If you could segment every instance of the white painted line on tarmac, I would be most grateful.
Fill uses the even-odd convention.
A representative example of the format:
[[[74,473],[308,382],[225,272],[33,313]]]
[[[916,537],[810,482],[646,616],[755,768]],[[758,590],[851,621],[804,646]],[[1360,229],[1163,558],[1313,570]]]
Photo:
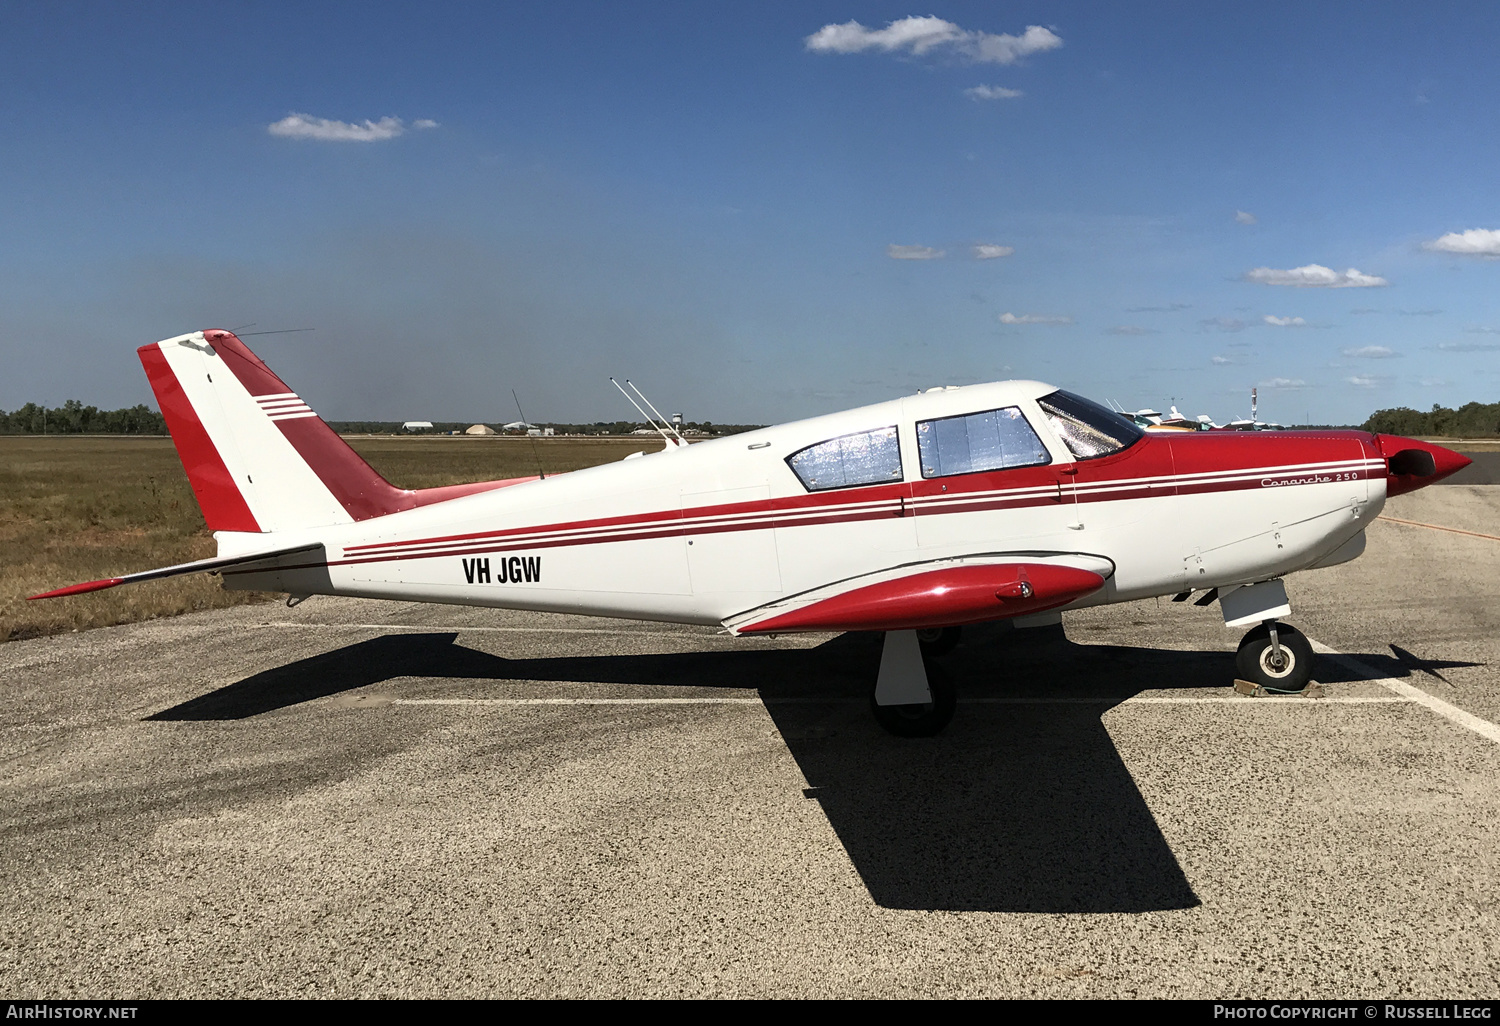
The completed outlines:
[[[691,705],[707,705],[864,704],[860,699],[823,697],[796,698],[680,697],[642,697],[608,698],[604,697],[458,698],[394,699],[391,704],[421,706],[522,706]],[[1248,701],[1245,697],[1165,697],[1141,696],[1118,701],[1107,698],[1062,697],[1054,698],[1008,698],[1004,697],[959,699],[960,705],[1157,705],[1242,704]],[[1259,701],[1257,706],[1272,707],[1312,708],[1321,705],[1407,704],[1411,700],[1403,697],[1360,697],[1352,696],[1302,700],[1291,699]]]
[[[442,699],[395,699],[391,704],[402,705],[475,706],[525,706],[548,705],[578,706],[609,705],[763,705],[760,698],[693,698],[665,697],[661,698],[525,698],[503,699],[460,698]]]
[[[338,630],[354,629],[435,633],[454,633],[481,632],[530,634],[543,633],[647,636],[662,636],[683,638],[740,640],[724,634],[614,628],[566,628],[388,624],[323,623],[267,622],[246,626],[252,628],[280,628]]]
[[[1341,696],[1305,699],[1292,695],[1284,698],[1257,702],[1258,706],[1312,707],[1330,704],[1402,704],[1408,702],[1406,698],[1377,696]],[[1242,704],[1249,700],[1244,696],[1136,696],[1120,701],[1114,701],[1114,705]],[[976,698],[959,700],[959,704],[1101,704],[1110,703],[1111,699],[1065,698]]]
[[[1350,656],[1312,639],[1308,639],[1315,651],[1325,655],[1368,680],[1381,685],[1407,700],[1424,706],[1443,717],[1496,743],[1500,743],[1500,726],[1474,715],[1405,682],[1380,676],[1379,672]]]

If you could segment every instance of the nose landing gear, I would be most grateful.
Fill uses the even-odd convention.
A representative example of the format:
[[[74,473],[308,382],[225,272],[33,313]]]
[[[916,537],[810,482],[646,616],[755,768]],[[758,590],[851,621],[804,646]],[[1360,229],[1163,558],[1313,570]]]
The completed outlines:
[[[1306,637],[1294,628],[1274,620],[1267,620],[1246,633],[1239,646],[1236,657],[1237,672],[1241,678],[1253,682],[1270,691],[1297,695],[1306,689],[1312,674],[1314,654]]]

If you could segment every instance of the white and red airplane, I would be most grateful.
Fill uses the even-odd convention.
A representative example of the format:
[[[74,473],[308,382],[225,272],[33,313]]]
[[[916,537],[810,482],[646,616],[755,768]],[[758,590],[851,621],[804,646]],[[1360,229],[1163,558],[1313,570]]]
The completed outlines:
[[[1219,602],[1228,627],[1250,627],[1236,657],[1240,676],[1276,690],[1300,691],[1311,677],[1313,653],[1304,636],[1276,618],[1290,614],[1283,576],[1356,558],[1387,497],[1433,483],[1470,463],[1466,456],[1417,440],[1357,431],[1152,433],[1100,405],[1037,381],[1015,381],[940,388],[883,403],[686,446],[671,438],[661,452],[565,474],[410,491],[387,483],[231,332],[210,329],[144,346],[139,354],[220,555],[215,558],[65,587],[33,598],[67,595],[192,572],[219,572],[227,588],[489,606],[721,626],[734,635],[864,630],[886,632],[872,706],[883,727],[906,736],[937,733],[951,718],[957,698],[945,675],[928,675],[923,656],[950,649],[963,625],[1009,619],[1024,625],[1058,621],[1061,610],[1167,595]]]

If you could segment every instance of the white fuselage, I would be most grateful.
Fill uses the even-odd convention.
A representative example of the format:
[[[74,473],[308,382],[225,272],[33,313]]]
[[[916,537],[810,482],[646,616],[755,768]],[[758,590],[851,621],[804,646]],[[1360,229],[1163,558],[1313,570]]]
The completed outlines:
[[[1356,433],[1150,434],[1120,453],[1095,460],[1076,460],[1036,403],[1050,387],[1033,382],[1008,382],[934,391],[850,411],[638,456],[620,462],[475,494],[354,523],[278,532],[278,541],[321,543],[327,559],[280,570],[225,573],[228,587],[518,608],[714,625],[785,597],[897,567],[992,554],[1100,556],[1114,567],[1103,589],[1073,604],[1088,605],[1259,581],[1357,556],[1364,528],[1379,513],[1386,496],[1385,463]],[[1000,407],[1019,407],[1045,446],[1050,464],[941,478],[923,476],[916,433],[918,422]],[[861,486],[809,492],[787,457],[822,441],[894,425],[900,449],[900,479]],[[219,531],[221,556],[253,550],[261,536]]]

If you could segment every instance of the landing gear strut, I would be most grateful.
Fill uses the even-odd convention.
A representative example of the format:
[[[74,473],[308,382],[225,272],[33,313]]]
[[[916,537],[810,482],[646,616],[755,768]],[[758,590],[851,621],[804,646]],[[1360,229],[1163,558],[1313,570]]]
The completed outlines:
[[[871,697],[871,707],[877,722],[890,733],[903,737],[924,737],[936,735],[952,720],[956,707],[956,688],[950,676],[940,667],[926,665],[917,632],[912,630],[886,632],[877,682]]]
[[[1237,670],[1241,678],[1259,685],[1269,691],[1294,694],[1303,692],[1311,679],[1314,657],[1311,646],[1306,637],[1294,628],[1274,620],[1268,620],[1250,630],[1241,641],[1236,657]]]
[[[962,627],[952,626],[917,629],[916,633],[923,655],[927,657],[944,656],[959,644],[962,634]]]

